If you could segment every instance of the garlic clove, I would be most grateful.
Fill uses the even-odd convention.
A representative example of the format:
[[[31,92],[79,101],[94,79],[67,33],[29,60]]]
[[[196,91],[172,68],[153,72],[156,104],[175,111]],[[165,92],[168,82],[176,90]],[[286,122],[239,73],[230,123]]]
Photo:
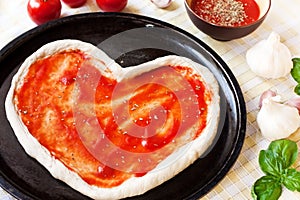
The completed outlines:
[[[283,77],[289,74],[293,66],[292,60],[292,56],[287,46],[280,42],[280,37],[276,32],[272,32],[267,40],[263,40],[259,42],[247,51],[246,56],[246,60],[251,70],[258,75],[262,77],[269,78],[278,78]]]
[[[296,97],[289,99],[286,103],[287,105],[297,108],[300,114],[300,97]]]
[[[149,0],[158,7],[161,8],[167,8],[172,2],[172,0]]]
[[[271,140],[286,138],[296,131],[300,125],[300,117],[297,108],[284,104],[280,103],[280,96],[277,96],[266,98],[262,101],[262,106],[257,116],[257,122],[263,136],[268,139]]]
[[[263,107],[262,106],[262,102],[264,99],[276,96],[277,94],[275,91],[271,90],[266,90],[265,93],[264,91],[260,97],[259,102],[259,108]]]

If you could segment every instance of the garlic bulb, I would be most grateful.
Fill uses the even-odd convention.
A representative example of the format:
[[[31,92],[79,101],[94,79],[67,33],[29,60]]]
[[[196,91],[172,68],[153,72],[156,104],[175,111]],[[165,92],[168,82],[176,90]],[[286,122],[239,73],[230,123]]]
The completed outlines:
[[[169,6],[172,2],[172,0],[151,0],[151,2],[155,4],[157,7],[161,8],[165,8]]]
[[[267,40],[263,40],[259,42],[247,51],[246,55],[246,59],[249,66],[253,72],[262,77],[269,78],[278,78],[283,77],[290,73],[291,68],[293,67],[292,58],[291,54],[289,50],[284,44],[280,42],[280,37],[276,32],[272,32]]]
[[[263,136],[270,140],[273,140],[285,138],[289,136],[293,133],[299,128],[300,124],[300,117],[297,108],[284,104],[280,102],[280,96],[278,95],[276,96],[270,97],[263,99],[261,108],[257,116],[257,122]]]

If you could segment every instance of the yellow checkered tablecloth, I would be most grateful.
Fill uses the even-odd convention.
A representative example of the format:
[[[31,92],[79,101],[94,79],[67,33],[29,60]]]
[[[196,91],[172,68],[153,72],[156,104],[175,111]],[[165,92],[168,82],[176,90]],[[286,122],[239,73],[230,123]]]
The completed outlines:
[[[258,110],[258,100],[261,93],[268,89],[273,89],[282,95],[285,100],[293,96],[293,88],[296,84],[290,76],[279,79],[266,79],[256,76],[249,68],[246,62],[245,57],[246,51],[252,46],[259,41],[267,38],[272,31],[276,32],[281,36],[281,40],[291,51],[294,56],[300,55],[300,22],[299,17],[300,1],[296,0],[273,0],[270,13],[262,25],[253,33],[243,38],[226,42],[222,42],[214,40],[198,30],[190,21],[185,11],[183,0],[175,0],[169,8],[165,9],[159,9],[152,4],[149,0],[129,0],[127,7],[122,11],[125,12],[144,15],[162,20],[177,26],[191,33],[202,40],[217,52],[230,67],[237,79],[242,89],[246,103],[247,109],[247,128],[245,140],[241,153],[236,162],[224,179],[206,195],[202,199],[218,200],[229,199],[251,199],[250,191],[252,185],[257,179],[263,175],[258,164],[258,154],[261,149],[266,149],[269,144],[261,135],[256,122],[256,117]],[[29,18],[27,14],[26,7],[27,1],[23,0],[11,1],[0,0],[0,49],[17,36],[36,26]],[[62,15],[65,16],[77,13],[98,12],[99,10],[94,0],[88,0],[88,3],[83,7],[76,9],[70,9],[63,5]],[[284,189],[280,199],[300,199],[300,193],[292,192]],[[0,200],[15,199],[0,188]],[[292,136],[295,141],[299,141],[300,136],[296,134]],[[295,165],[299,170],[300,159],[298,159]],[[300,141],[298,145],[300,148]]]

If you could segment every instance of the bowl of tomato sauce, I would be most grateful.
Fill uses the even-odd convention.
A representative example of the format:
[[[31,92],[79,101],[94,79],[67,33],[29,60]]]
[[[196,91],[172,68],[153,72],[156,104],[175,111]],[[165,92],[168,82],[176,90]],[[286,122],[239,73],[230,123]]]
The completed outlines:
[[[208,35],[217,40],[226,41],[240,38],[245,36],[251,33],[259,27],[266,17],[270,9],[271,5],[271,0],[185,0],[185,6],[189,17],[195,26],[201,31]]]

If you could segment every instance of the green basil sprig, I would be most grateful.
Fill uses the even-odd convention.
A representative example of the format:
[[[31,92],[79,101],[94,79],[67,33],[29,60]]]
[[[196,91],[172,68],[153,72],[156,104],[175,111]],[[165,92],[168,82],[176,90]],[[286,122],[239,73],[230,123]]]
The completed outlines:
[[[300,58],[293,58],[292,61],[293,63],[293,67],[291,71],[291,74],[294,79],[297,83],[297,85],[294,89],[294,92],[298,95],[300,95]]]
[[[300,172],[290,167],[296,160],[298,156],[298,148],[296,143],[290,140],[282,139],[271,142],[267,150],[261,150],[259,156],[259,163],[261,170],[266,174],[256,181],[253,186],[251,191],[253,199],[260,200],[277,200],[281,196],[282,190],[282,186],[284,186],[288,189],[292,191],[296,191],[300,192]]]

